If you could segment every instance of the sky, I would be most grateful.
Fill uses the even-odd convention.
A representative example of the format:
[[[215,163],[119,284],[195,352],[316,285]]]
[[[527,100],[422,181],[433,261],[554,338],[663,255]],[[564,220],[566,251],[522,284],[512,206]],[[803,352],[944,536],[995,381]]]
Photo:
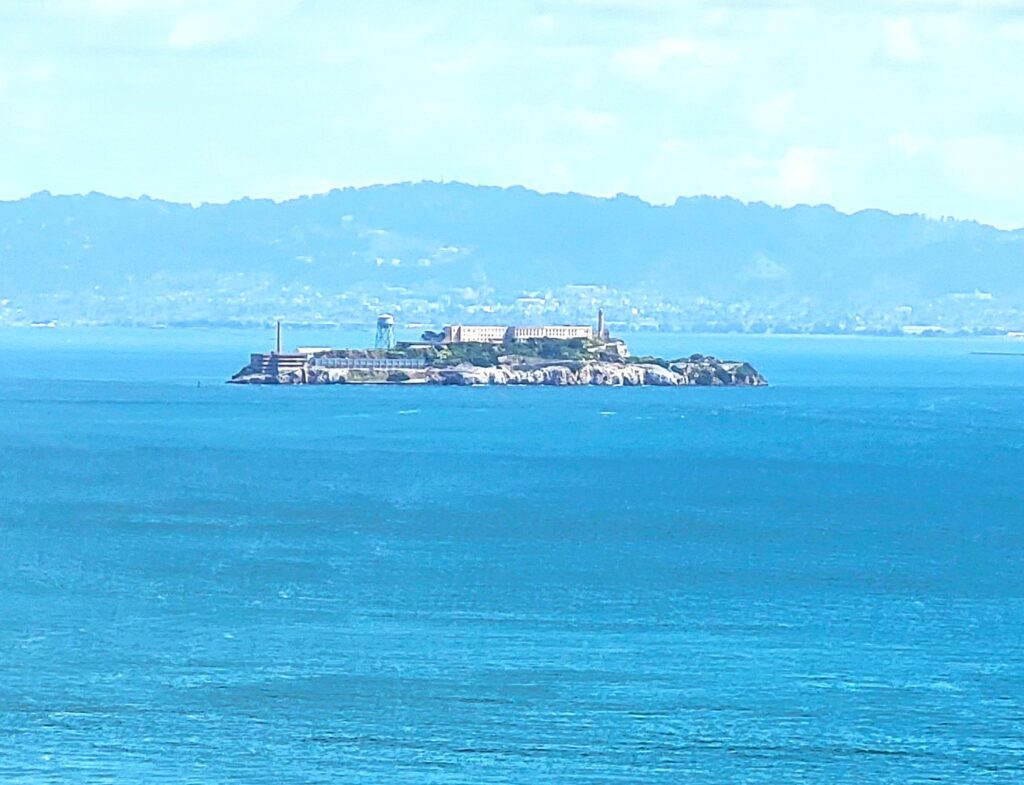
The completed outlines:
[[[702,193],[777,204],[828,203],[847,212],[867,208],[974,219],[1008,228],[1024,227],[1024,0],[489,0],[261,0],[0,0],[0,198],[12,200],[40,190],[150,196],[196,203],[248,196],[280,198],[382,182],[445,180],[608,195],[625,191],[659,204]]]

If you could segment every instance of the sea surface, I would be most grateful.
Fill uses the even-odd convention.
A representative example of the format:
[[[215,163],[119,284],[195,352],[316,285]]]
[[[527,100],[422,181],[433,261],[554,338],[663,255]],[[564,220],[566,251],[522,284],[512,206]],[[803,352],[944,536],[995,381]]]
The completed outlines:
[[[971,354],[1024,349],[1010,340],[822,338],[650,335],[629,337],[635,351],[682,355],[698,351],[751,361],[772,383],[767,389],[235,387],[222,382],[273,339],[268,331],[0,330],[0,783],[39,783],[1019,783],[1024,781],[1024,356]],[[288,335],[289,343],[334,343],[338,335]]]

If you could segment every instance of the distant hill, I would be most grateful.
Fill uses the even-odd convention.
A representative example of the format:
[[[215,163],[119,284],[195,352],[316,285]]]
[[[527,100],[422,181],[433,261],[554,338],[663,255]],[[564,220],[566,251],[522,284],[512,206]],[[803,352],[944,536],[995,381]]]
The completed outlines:
[[[598,198],[576,194],[542,194],[519,187],[502,188],[428,182],[344,189],[282,202],[249,199],[196,207],[146,198],[115,198],[103,195],[55,196],[45,192],[0,205],[0,302],[6,303],[7,317],[93,320],[189,318],[190,297],[198,318],[251,318],[250,308],[280,306],[278,310],[318,303],[310,314],[323,316],[340,295],[406,298],[440,298],[467,287],[503,303],[526,293],[548,293],[567,286],[589,284],[649,302],[706,300],[764,310],[800,303],[809,314],[904,307],[947,301],[954,310],[967,299],[998,304],[1001,313],[1024,308],[1024,230],[1004,231],[976,223],[868,210],[847,216],[827,206],[781,208],[712,197],[681,198],[669,206],[654,206],[632,196]]]

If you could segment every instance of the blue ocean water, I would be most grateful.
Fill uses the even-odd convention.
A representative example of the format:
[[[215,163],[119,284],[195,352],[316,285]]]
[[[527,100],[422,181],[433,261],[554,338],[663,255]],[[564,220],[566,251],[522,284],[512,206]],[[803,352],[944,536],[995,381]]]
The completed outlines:
[[[827,783],[1022,782],[1024,762],[1024,357],[970,354],[1019,348],[1008,340],[848,339],[646,335],[630,339],[635,350],[677,355],[701,351],[749,359],[770,379],[768,389],[239,388],[222,384],[269,335],[224,332],[12,330],[0,332],[0,775],[2,783]]]

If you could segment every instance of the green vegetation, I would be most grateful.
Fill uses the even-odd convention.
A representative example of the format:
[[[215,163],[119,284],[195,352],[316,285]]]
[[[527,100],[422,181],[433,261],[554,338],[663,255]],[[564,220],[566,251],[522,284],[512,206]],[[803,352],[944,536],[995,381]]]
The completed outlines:
[[[508,341],[502,344],[502,354],[528,358],[536,358],[546,360],[578,360],[587,359],[591,357],[595,348],[602,343],[582,338],[561,339],[543,338],[534,338],[516,342]]]
[[[434,345],[438,345],[444,340],[444,333],[430,330],[426,330],[421,335],[421,341]]]
[[[473,342],[473,343],[448,344],[438,348],[433,364],[441,366],[451,366],[466,363],[481,367],[493,367],[498,365],[498,359],[503,353],[500,345]]]
[[[339,349],[331,351],[327,356],[357,359],[424,359],[428,364],[440,367],[449,367],[461,364],[469,364],[480,367],[496,367],[502,357],[508,357],[568,363],[598,359],[618,360],[616,355],[605,357],[601,350],[604,342],[580,338],[564,339],[538,338],[519,341],[508,341],[498,344],[475,342],[444,344],[434,342],[441,334],[428,331],[423,334],[424,340],[430,339],[431,345],[402,345],[390,350],[376,349]]]
[[[624,362],[632,364],[652,364],[660,366],[667,369],[669,366],[669,362],[662,358],[649,355],[644,355],[640,356],[632,356],[625,359]]]
[[[354,383],[368,383],[383,382],[387,380],[387,376],[383,371],[372,369],[353,369],[348,372],[348,381]]]
[[[400,347],[393,349],[334,349],[320,356],[353,359],[414,359],[423,358],[431,361],[437,354],[437,350],[432,347]]]
[[[577,362],[595,358],[597,349],[602,343],[579,338],[565,339],[538,338],[519,341],[506,341],[500,344],[476,343],[447,344],[426,350],[426,357],[436,365],[451,366],[466,363],[481,367],[493,367],[499,364],[500,358],[507,357],[565,362]],[[435,353],[433,357],[429,356],[431,352]]]

